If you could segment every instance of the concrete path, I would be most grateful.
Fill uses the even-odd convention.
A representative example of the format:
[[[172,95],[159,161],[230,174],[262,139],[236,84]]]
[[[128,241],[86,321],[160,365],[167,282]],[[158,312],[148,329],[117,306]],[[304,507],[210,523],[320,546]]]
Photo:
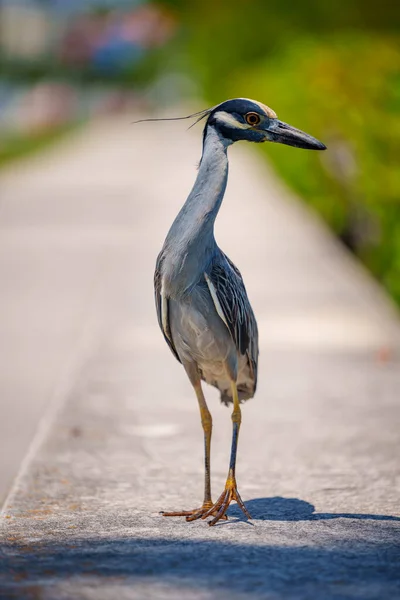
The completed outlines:
[[[400,320],[379,289],[331,238],[324,228],[289,195],[250,146],[238,145],[230,149],[231,172],[227,194],[217,225],[217,240],[242,271],[259,323],[261,342],[259,389],[255,399],[244,405],[238,464],[238,486],[254,519],[250,525],[233,505],[229,521],[210,529],[206,523],[163,518],[158,511],[195,507],[202,499],[202,435],[196,402],[182,369],[169,352],[156,325],[152,285],[155,258],[171,221],[191,188],[200,151],[200,132],[174,122],[130,127],[125,119],[90,127],[49,154],[9,170],[1,179],[3,208],[0,214],[0,330],[1,334],[0,389],[1,488],[3,496],[25,454],[23,466],[4,507],[0,528],[0,598],[47,599],[280,599],[400,599],[400,401]],[[206,389],[214,420],[212,469],[214,497],[221,492],[226,474],[231,432],[230,411],[219,404],[215,390]]]

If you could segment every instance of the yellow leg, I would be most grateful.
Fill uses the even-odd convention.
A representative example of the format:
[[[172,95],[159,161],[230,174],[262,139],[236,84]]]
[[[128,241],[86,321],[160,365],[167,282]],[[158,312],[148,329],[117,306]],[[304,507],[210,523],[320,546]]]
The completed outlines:
[[[212,505],[211,494],[210,469],[211,435],[212,437],[212,417],[205,400],[200,381],[195,387],[195,390],[198,401],[200,412],[202,425],[204,433],[205,463],[204,499],[203,506],[208,505],[210,509]]]
[[[241,412],[239,399],[237,389],[236,382],[232,380],[231,384],[233,403],[233,411],[231,416],[233,425],[232,442],[230,461],[228,475],[224,491],[214,505],[201,517],[215,516],[208,524],[213,525],[222,518],[226,518],[225,514],[231,501],[235,500],[246,516],[250,519],[251,517],[244,504],[237,489],[236,479],[235,475],[236,469],[236,460],[238,439],[241,422]]]
[[[163,512],[163,516],[185,516],[187,521],[192,521],[201,518],[204,514],[210,510],[212,515],[217,514],[212,510],[213,504],[211,494],[210,469],[210,455],[211,447],[212,425],[212,417],[207,405],[202,389],[200,380],[193,384],[196,394],[199,406],[202,426],[204,433],[205,461],[204,499],[202,507],[193,510],[173,512]],[[225,519],[228,517],[221,517]]]

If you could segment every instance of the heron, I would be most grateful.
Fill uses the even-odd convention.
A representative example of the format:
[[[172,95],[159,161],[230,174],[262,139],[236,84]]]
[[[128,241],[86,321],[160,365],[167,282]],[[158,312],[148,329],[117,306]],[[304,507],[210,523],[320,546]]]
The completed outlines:
[[[257,388],[258,346],[258,333],[257,324],[240,271],[218,246],[214,236],[214,224],[224,196],[228,175],[227,147],[240,140],[257,143],[270,141],[311,150],[323,150],[327,147],[315,138],[279,120],[274,110],[259,102],[244,98],[238,98],[225,101],[209,109],[181,118],[198,117],[197,122],[205,118],[202,154],[195,183],[187,199],[171,226],[157,259],[154,279],[155,299],[159,326],[171,351],[184,368],[197,398],[204,437],[204,498],[200,508],[161,513],[167,517],[183,516],[189,521],[211,517],[210,526],[225,518],[230,502],[235,500],[247,518],[251,517],[238,491],[236,479],[236,460],[241,417],[241,403],[253,397]],[[203,381],[219,389],[221,400],[227,406],[232,404],[232,440],[228,473],[224,489],[215,503],[212,499],[210,477],[210,462],[212,419],[202,388]]]

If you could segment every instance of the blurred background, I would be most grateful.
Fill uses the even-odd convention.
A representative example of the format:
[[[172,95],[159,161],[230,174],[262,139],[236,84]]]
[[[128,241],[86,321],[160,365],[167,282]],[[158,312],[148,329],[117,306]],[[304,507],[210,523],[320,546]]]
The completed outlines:
[[[38,586],[14,571],[25,593],[40,594],[52,552],[63,554],[62,522],[85,543],[99,527],[124,540],[137,526],[141,536],[150,537],[153,517],[160,510],[194,506],[201,482],[202,448],[197,404],[183,368],[170,354],[157,325],[153,297],[154,262],[167,230],[193,184],[201,149],[201,124],[187,132],[190,121],[129,124],[142,116],[181,116],[237,96],[257,99],[273,108],[281,119],[327,143],[328,152],[307,152],[277,144],[238,144],[228,151],[231,162],[227,199],[217,219],[217,239],[243,273],[260,329],[260,376],[256,400],[245,406],[240,446],[245,499],[266,500],[266,510],[276,510],[275,500],[316,507],[315,521],[296,523],[295,508],[275,527],[273,543],[293,541],[308,556],[295,579],[290,548],[281,581],[307,586],[315,580],[315,547],[328,549],[322,569],[335,597],[384,597],[373,578],[356,585],[367,571],[396,580],[389,538],[391,524],[377,520],[398,513],[400,401],[400,318],[393,305],[400,305],[400,6],[399,0],[157,0],[0,0],[0,505],[15,480],[23,492],[10,503],[10,538],[39,548],[47,567],[37,568]],[[220,483],[225,476],[231,433],[230,413],[219,402],[216,391],[206,387],[216,431],[213,442],[213,475]],[[105,598],[111,579],[132,586],[119,569],[115,578],[102,576],[100,596]],[[120,562],[107,545],[105,575]],[[343,249],[341,242],[368,269],[375,281]],[[270,562],[272,529],[268,531],[265,559]],[[236,560],[237,540],[232,528],[232,561]],[[249,589],[259,590],[260,574],[256,572]],[[271,560],[272,582],[281,567]],[[189,581],[185,557],[183,587]],[[322,523],[336,514],[347,518]],[[345,579],[342,564],[353,574]],[[72,597],[62,592],[51,597]]]
[[[113,112],[129,111],[136,107],[167,109],[188,100],[201,108],[235,96],[254,97],[276,109],[280,117],[328,143],[329,152],[322,155],[304,152],[291,153],[285,146],[269,145],[260,148],[288,184],[325,219],[337,236],[352,250],[383,285],[395,301],[400,304],[400,146],[400,4],[392,1],[349,0],[338,4],[309,0],[299,3],[292,0],[190,0],[167,0],[156,2],[141,0],[3,0],[0,7],[1,80],[0,87],[0,166],[55,141],[85,121]]]

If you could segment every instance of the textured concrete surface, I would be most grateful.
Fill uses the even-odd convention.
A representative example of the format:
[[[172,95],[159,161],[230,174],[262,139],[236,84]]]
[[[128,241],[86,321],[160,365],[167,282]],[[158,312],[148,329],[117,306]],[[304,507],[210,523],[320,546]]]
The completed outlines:
[[[0,598],[36,599],[245,599],[400,599],[400,511],[399,507],[400,405],[399,319],[378,288],[331,239],[322,226],[290,197],[248,146],[235,146],[230,150],[231,176],[217,228],[218,242],[241,269],[258,319],[261,339],[260,384],[256,398],[244,406],[238,465],[238,487],[254,519],[250,525],[233,505],[229,521],[210,529],[206,523],[162,518],[159,510],[195,507],[202,499],[202,435],[195,399],[180,365],[173,359],[157,328],[151,292],[154,261],[170,222],[192,186],[201,134],[174,123],[129,128],[123,120],[87,128],[50,157],[43,156],[21,172],[21,166],[4,176],[6,211],[1,214],[2,240],[1,274],[8,273],[8,315],[2,311],[0,325],[7,336],[1,383],[2,472],[11,476],[47,399],[52,398],[4,509],[0,527]],[[220,492],[226,475],[230,441],[230,413],[218,403],[216,391],[206,388],[214,421],[212,466],[214,497]],[[8,427],[23,431],[18,439]]]

